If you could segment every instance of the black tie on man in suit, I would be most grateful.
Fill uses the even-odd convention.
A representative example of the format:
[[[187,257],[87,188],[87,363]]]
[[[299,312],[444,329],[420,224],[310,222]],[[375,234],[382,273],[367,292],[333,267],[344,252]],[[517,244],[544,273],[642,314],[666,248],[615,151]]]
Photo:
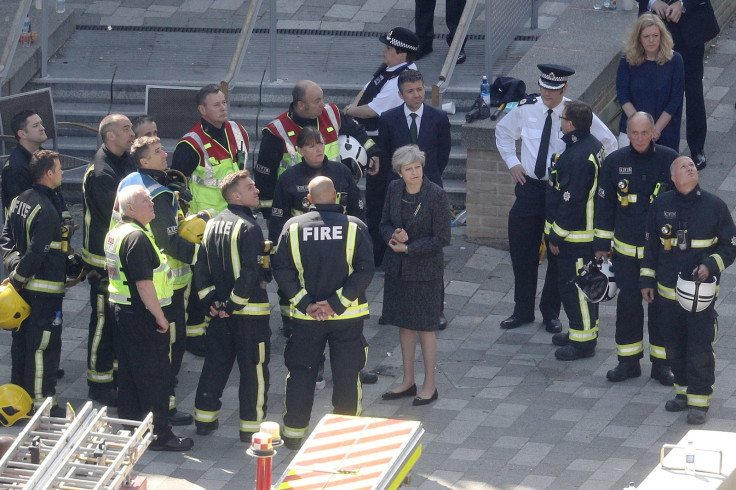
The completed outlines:
[[[418,116],[415,112],[411,112],[410,115],[411,119],[411,123],[409,127],[410,137],[412,144],[416,144],[417,142],[418,129],[417,126],[416,119]]]

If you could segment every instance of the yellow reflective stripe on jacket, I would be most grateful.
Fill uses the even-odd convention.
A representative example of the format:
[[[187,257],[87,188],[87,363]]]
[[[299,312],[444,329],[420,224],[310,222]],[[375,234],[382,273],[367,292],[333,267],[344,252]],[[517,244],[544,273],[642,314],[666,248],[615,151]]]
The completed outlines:
[[[50,249],[59,250],[61,250],[63,245],[62,242],[56,241],[51,241],[49,245]]]
[[[282,141],[283,141],[286,151],[282,157],[281,164],[278,170],[278,176],[288,167],[295,165],[301,161],[301,156],[297,153],[296,149],[292,143],[289,135],[281,122],[277,117],[272,123]]]
[[[544,230],[544,234],[549,234],[551,230],[552,226],[550,222],[549,221],[545,221]]]
[[[15,259],[19,257],[20,257],[20,253],[18,251],[14,251],[7,255],[3,261],[4,264],[6,268],[9,268],[9,264]]]
[[[649,277],[654,278],[656,277],[656,273],[654,269],[648,268],[641,268],[640,271],[640,276],[645,277]]]
[[[594,236],[597,238],[607,239],[612,240],[614,237],[614,232],[612,231],[599,229],[595,229],[594,232]]]
[[[715,261],[719,269],[719,272],[722,272],[725,268],[725,266],[722,257],[718,254],[711,254],[710,257],[712,257]]]
[[[660,283],[657,283],[657,289],[659,296],[669,300],[676,301],[676,293],[674,288],[670,288],[665,286]]]
[[[644,253],[644,246],[639,247],[628,244],[614,237],[613,241],[614,243],[614,249],[619,253],[626,256],[637,258],[642,258]]]
[[[298,279],[300,284],[304,289],[304,273],[303,266],[301,262],[301,256],[299,248],[299,228],[298,223],[292,223],[289,230],[290,236],[290,242],[291,254],[298,272]],[[291,304],[295,304],[293,300]],[[304,293],[306,294],[306,292],[303,288]]]
[[[552,226],[552,230],[566,241],[575,243],[592,241],[594,237],[594,233],[593,229],[587,230],[577,230],[569,231],[562,228],[555,222]]]
[[[347,308],[343,314],[329,317],[327,321],[344,320],[364,317],[365,315],[369,314],[369,307],[367,303],[356,304]],[[311,321],[316,321],[312,317],[301,312],[295,308],[291,308],[290,313],[291,317],[297,319]]]
[[[200,300],[203,300],[210,292],[215,290],[215,286],[213,285],[198,291],[198,296]]]
[[[348,230],[346,246],[346,259],[348,267],[348,275],[352,275],[354,269],[352,265],[353,261],[357,231],[357,223],[350,222],[348,226]],[[341,287],[340,291],[343,289]]]
[[[637,203],[638,199],[638,198],[637,194],[627,194],[622,196],[621,194],[617,194],[618,200],[621,201],[623,197],[627,197],[628,199],[628,203]]]
[[[249,303],[241,309],[233,311],[233,315],[246,315],[261,316],[270,315],[270,307],[268,303]]]
[[[718,242],[718,238],[716,237],[711,238],[713,239],[696,240],[692,240],[691,239],[690,244],[692,248],[706,248],[717,244]]]
[[[24,289],[41,293],[51,293],[64,294],[64,282],[60,282],[43,280],[32,278],[25,284]],[[16,278],[18,277],[16,274]]]

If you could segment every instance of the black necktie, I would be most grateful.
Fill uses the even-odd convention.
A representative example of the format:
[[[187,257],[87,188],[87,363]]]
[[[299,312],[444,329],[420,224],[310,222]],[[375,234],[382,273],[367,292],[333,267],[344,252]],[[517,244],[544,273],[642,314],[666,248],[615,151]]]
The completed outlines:
[[[412,120],[409,129],[411,142],[412,144],[416,144],[417,140],[418,128],[417,129],[416,119],[418,116],[417,114],[412,112],[410,116]]]
[[[546,173],[547,154],[548,154],[550,138],[551,134],[552,122],[551,114],[554,112],[550,108],[547,113],[539,148],[535,166],[535,174],[538,179],[543,179]]]

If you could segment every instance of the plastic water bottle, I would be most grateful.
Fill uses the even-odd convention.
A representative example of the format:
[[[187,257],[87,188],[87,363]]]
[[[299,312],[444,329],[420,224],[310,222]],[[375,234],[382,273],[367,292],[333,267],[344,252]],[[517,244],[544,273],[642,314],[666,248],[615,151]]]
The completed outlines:
[[[462,210],[451,223],[451,227],[455,227],[464,225],[466,222],[466,210]]]
[[[57,311],[55,315],[55,319],[53,321],[51,325],[55,327],[61,327],[63,322],[63,316],[61,311]]]
[[[20,38],[23,46],[28,48],[31,44],[31,22],[29,16],[26,16],[22,29]]]
[[[692,441],[688,441],[686,454],[685,465],[686,470],[688,474],[695,474],[695,449]]]
[[[622,490],[636,489],[635,484],[634,482],[630,482],[628,486],[624,487],[624,489]]]
[[[65,0],[56,0],[56,13],[64,13],[65,11]]]
[[[603,8],[609,10],[616,10],[617,6],[616,4],[616,0],[604,0],[603,4]]]
[[[480,94],[482,98],[486,105],[490,106],[490,102],[491,98],[490,93],[490,86],[487,77],[483,76],[481,85],[480,86]]]

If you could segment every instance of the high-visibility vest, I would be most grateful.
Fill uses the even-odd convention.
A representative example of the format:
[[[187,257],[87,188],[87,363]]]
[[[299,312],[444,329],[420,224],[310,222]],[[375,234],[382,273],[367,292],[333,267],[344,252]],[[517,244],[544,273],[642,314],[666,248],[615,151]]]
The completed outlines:
[[[130,305],[132,300],[129,281],[121,267],[120,248],[125,238],[135,231],[143,231],[150,241],[152,246],[156,251],[160,264],[153,271],[153,282],[159,303],[162,307],[170,304],[173,293],[173,288],[171,282],[171,272],[165,256],[156,246],[152,234],[147,230],[134,223],[125,222],[117,225],[106,235],[105,246],[106,266],[109,278],[108,292],[110,301],[117,304]]]
[[[231,121],[227,121],[224,126],[227,142],[227,148],[209,136],[203,129],[201,123],[197,124],[191,131],[184,135],[180,141],[188,144],[199,154],[200,160],[199,165],[190,176],[189,187],[193,197],[190,206],[190,213],[194,214],[201,210],[208,209],[213,209],[218,212],[226,208],[227,204],[221,194],[219,186],[223,179],[228,175],[239,170],[236,155],[238,151],[244,151],[247,157],[249,149],[249,137],[244,127],[238,123]]]
[[[289,167],[295,165],[301,161],[301,156],[296,150],[296,142],[298,134],[302,128],[289,117],[288,112],[284,112],[264,128],[283,141],[284,147],[284,152],[278,172],[278,177]],[[325,142],[325,156],[330,160],[335,161],[339,159],[339,153],[338,135],[341,123],[338,108],[333,104],[326,104],[322,112],[317,119],[317,128],[322,135]]]
[[[125,187],[132,185],[142,185],[149,193],[152,200],[164,193],[168,193],[175,215],[178,211],[178,202],[173,191],[167,187],[162,185],[148,175],[135,172],[125,177],[120,183],[117,190],[118,194]],[[192,276],[192,271],[190,265],[177,259],[166,253],[167,261],[172,273],[172,286],[174,290],[178,290],[187,286]],[[122,216],[119,210],[114,208],[112,213],[111,220],[110,229],[122,221]]]

